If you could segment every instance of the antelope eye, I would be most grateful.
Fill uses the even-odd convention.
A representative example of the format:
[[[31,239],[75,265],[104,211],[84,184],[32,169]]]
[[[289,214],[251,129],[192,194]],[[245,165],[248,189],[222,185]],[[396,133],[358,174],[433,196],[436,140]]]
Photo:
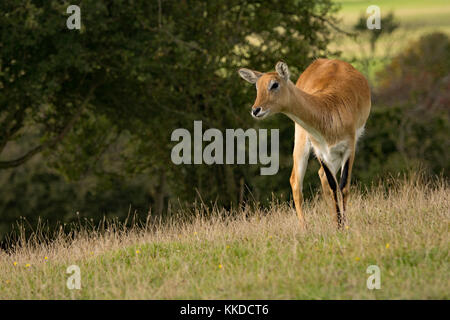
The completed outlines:
[[[269,91],[270,90],[273,90],[278,88],[279,86],[278,82],[274,82],[270,87]]]

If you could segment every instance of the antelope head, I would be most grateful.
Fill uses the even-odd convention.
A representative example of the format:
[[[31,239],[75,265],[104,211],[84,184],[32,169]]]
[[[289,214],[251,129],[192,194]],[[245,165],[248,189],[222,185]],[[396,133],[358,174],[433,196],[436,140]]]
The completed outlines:
[[[284,110],[289,101],[289,78],[290,76],[287,64],[283,62],[278,62],[275,67],[276,72],[263,73],[244,68],[239,69],[239,75],[245,80],[256,85],[257,93],[256,99],[252,107],[251,113],[254,118],[259,119],[266,118],[269,114],[273,114],[281,112]]]

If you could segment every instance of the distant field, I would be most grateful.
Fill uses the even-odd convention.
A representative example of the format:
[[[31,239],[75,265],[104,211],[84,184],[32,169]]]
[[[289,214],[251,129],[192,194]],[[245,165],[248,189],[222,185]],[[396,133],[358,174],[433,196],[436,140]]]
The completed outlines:
[[[266,210],[248,209],[236,212],[233,218],[225,212],[214,211],[209,219],[201,208],[193,222],[183,222],[182,217],[174,217],[173,224],[161,225],[146,231],[140,228],[126,231],[109,226],[104,232],[83,229],[72,238],[61,236],[55,243],[36,245],[33,241],[9,253],[0,251],[0,299],[450,299],[449,264],[449,246],[450,190],[444,180],[428,185],[414,179],[384,181],[385,186],[375,187],[369,192],[357,192],[352,196],[348,214],[349,220],[348,228],[337,232],[322,200],[317,199],[308,204],[305,211],[309,227],[306,232],[298,229],[295,213],[288,206],[275,204]],[[81,290],[70,290],[65,286],[68,276],[65,269],[70,265],[79,265],[81,272]],[[366,271],[370,265],[377,265],[381,272],[381,290],[368,290],[366,283],[369,276]]]
[[[352,1],[334,1],[341,5],[341,9],[340,14],[343,19],[343,23],[348,26],[354,23],[362,12],[364,14],[368,6],[373,5],[377,5],[380,7],[382,16],[385,13],[392,11],[397,15],[405,27],[411,28],[434,27],[450,27],[450,2],[446,0],[394,0],[396,1],[388,0],[365,1],[356,0]]]
[[[347,31],[351,31],[353,26],[356,22],[361,14],[365,14],[367,7],[371,5],[378,5],[381,10],[381,18],[392,10],[400,23],[400,28],[390,36],[381,38],[374,57],[376,69],[380,69],[386,61],[384,58],[389,58],[405,48],[407,44],[425,34],[438,31],[450,34],[450,1],[442,0],[418,1],[401,0],[353,1],[335,1],[342,6],[338,15],[341,19],[341,24],[338,26]],[[369,55],[369,42],[365,39],[358,39],[359,44],[345,36],[339,36],[330,48],[334,50],[341,50],[344,58],[348,60],[365,58]]]

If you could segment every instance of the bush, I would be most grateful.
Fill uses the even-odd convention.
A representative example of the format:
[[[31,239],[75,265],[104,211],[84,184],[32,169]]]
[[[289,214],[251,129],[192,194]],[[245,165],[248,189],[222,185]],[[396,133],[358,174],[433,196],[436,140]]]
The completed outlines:
[[[417,41],[412,43],[378,74],[380,86],[374,90],[372,112],[368,121],[366,133],[361,142],[356,163],[356,173],[362,180],[367,181],[378,175],[382,175],[388,172],[395,173],[409,169],[421,167],[431,174],[443,174],[448,178],[450,167],[450,141],[447,136],[450,131],[450,41],[447,35],[440,33],[433,33],[422,37]]]

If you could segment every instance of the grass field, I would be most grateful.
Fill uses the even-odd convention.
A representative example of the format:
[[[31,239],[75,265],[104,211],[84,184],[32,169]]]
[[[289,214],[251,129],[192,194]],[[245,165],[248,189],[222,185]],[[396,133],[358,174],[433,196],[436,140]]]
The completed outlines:
[[[293,209],[284,204],[275,203],[268,209],[241,209],[231,213],[215,210],[207,216],[207,208],[199,209],[194,220],[189,222],[180,216],[173,216],[171,222],[126,230],[113,223],[103,233],[96,229],[82,228],[71,237],[61,235],[54,243],[38,246],[33,239],[9,252],[0,252],[0,299],[230,299],[448,299],[450,294],[449,269],[449,234],[450,194],[448,184],[441,180],[426,184],[417,178],[407,179],[390,179],[369,191],[353,193],[348,213],[348,228],[337,232],[326,210],[324,202],[318,197],[306,205],[306,218],[309,226],[307,231],[299,230]],[[67,277],[66,268],[74,263],[81,269],[81,290],[69,290],[66,286]],[[369,290],[365,284],[369,275],[365,272],[369,265],[378,265],[381,271],[381,290]]]

